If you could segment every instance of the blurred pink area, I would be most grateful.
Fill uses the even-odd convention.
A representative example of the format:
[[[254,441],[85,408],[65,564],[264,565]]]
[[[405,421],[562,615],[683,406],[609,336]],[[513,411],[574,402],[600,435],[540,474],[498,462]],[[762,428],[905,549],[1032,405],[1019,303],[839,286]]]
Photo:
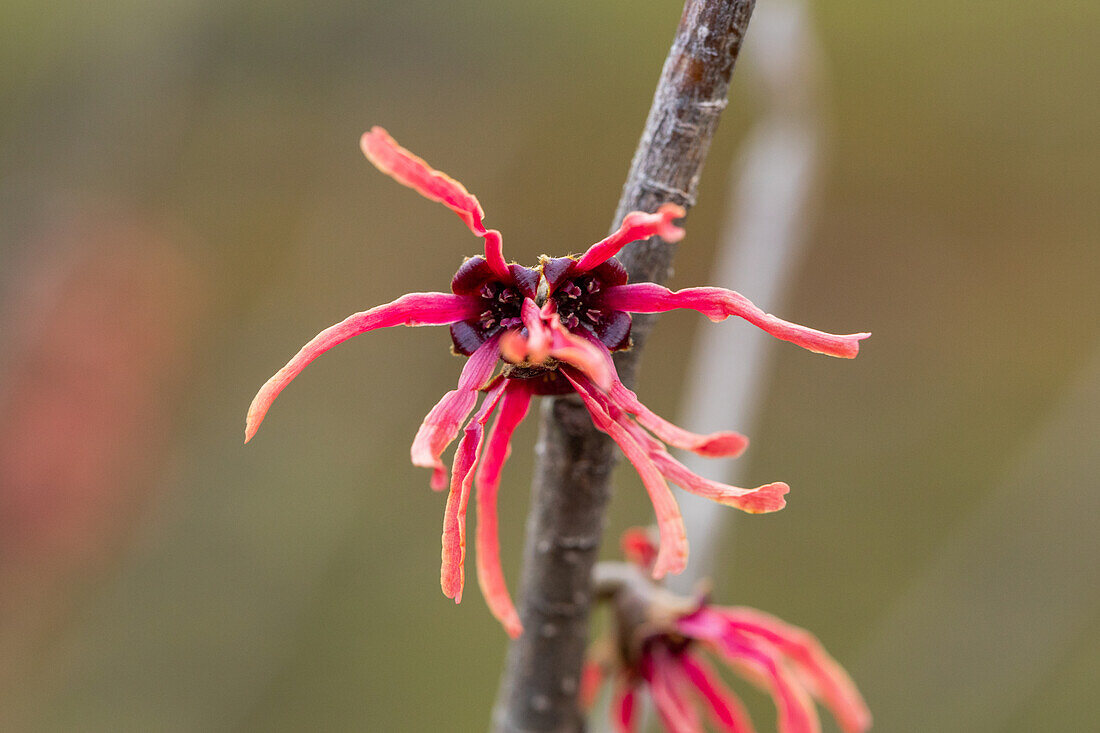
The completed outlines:
[[[207,301],[198,270],[166,233],[145,222],[124,219],[82,218],[37,237],[10,275],[15,283],[0,317],[12,339],[5,349],[0,396],[0,582],[7,600],[0,609],[0,648],[33,644],[36,635],[60,619],[74,595],[69,583],[94,575],[125,538],[127,529],[156,483],[157,468],[164,459],[181,390],[193,369],[192,346]]]

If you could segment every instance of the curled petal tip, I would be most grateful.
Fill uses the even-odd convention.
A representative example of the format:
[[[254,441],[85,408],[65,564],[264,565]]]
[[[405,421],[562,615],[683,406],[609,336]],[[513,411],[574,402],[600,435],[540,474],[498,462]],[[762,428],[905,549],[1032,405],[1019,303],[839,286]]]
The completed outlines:
[[[657,213],[661,215],[662,219],[657,232],[661,238],[670,243],[674,243],[680,241],[685,235],[685,230],[673,223],[673,219],[683,218],[686,214],[686,210],[682,206],[671,203],[667,203],[660,206]]]
[[[741,497],[737,500],[736,507],[747,513],[756,514],[776,512],[786,507],[785,495],[790,491],[789,485],[783,482],[775,482],[757,488],[751,493]]]
[[[253,399],[247,411],[244,433],[244,444],[248,444],[256,434],[265,417],[268,410],[281,389],[284,385],[281,380],[277,380],[278,374],[266,382]]]
[[[655,580],[659,580],[670,574],[677,575],[683,572],[687,564],[687,554],[681,555],[683,556],[666,558],[663,560],[659,557],[652,571],[652,576]]]
[[[430,487],[435,491],[441,491],[448,487],[449,482],[446,468],[440,461],[437,466],[432,466],[432,475],[430,481]]]
[[[464,583],[461,570],[458,565],[457,550],[455,550],[455,557],[444,560],[444,566],[441,572],[441,588],[445,596],[454,600],[457,605],[461,601]]]
[[[361,136],[360,145],[362,151],[370,162],[383,173],[392,177],[400,183],[413,189],[428,199],[442,203],[456,213],[477,236],[485,237],[487,232],[482,223],[484,213],[478,200],[460,183],[444,173],[433,168],[424,160],[399,145],[383,128],[376,126]]]
[[[687,448],[703,456],[712,457],[736,457],[740,455],[747,449],[749,442],[747,437],[739,433],[731,431],[723,431],[704,436],[705,440],[696,446]]]
[[[859,342],[870,337],[872,334],[868,332],[853,334],[849,337],[852,343],[851,355],[845,358],[853,358],[858,354],[860,346]]]
[[[686,210],[683,206],[670,202],[668,202],[661,205],[658,209],[658,213],[664,215],[668,215],[672,218],[683,218],[686,214]]]
[[[527,347],[526,342],[520,334],[518,330],[507,331],[501,338],[499,346],[502,358],[511,363],[522,363],[526,357]]]
[[[361,135],[360,142],[360,149],[368,159],[383,171],[388,172],[389,165],[384,168],[380,163],[381,161],[378,154],[379,148],[383,146],[391,146],[396,145],[392,138],[385,129],[379,126],[372,126],[371,129]]]

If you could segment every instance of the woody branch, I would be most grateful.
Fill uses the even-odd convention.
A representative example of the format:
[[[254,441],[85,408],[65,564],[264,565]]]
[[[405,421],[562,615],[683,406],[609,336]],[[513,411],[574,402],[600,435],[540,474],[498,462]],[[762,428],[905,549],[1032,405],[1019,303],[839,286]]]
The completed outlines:
[[[609,479],[615,460],[610,440],[595,428],[578,398],[571,396],[543,400],[531,509],[527,523],[519,611],[526,632],[510,646],[493,717],[493,729],[502,733],[526,731],[582,731],[585,723],[576,703],[592,596],[590,575],[598,552],[610,490]],[[652,211],[668,200],[690,208],[694,203],[698,180],[720,115],[726,105],[729,83],[756,0],[687,0],[613,221],[613,230],[630,210]],[[656,237],[630,246],[619,257],[633,281],[668,282],[675,247]],[[635,315],[632,329],[634,349],[616,354],[616,367],[626,385],[632,385],[653,316]]]

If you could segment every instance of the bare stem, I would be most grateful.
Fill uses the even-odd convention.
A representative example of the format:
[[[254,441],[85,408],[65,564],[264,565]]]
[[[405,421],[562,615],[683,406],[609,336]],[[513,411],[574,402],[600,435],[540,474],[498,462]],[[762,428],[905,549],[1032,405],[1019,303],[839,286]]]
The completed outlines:
[[[584,730],[584,717],[577,707],[577,691],[587,638],[587,626],[592,596],[590,575],[598,553],[610,491],[609,478],[616,458],[608,438],[596,430],[580,402],[574,397],[544,399],[530,513],[528,517],[519,609],[525,632],[510,647],[493,718],[493,729],[501,733],[549,732],[574,733]],[[721,112],[726,107],[729,83],[756,0],[687,0],[613,222],[613,230],[630,210],[653,211],[667,200],[692,207],[700,174]],[[675,248],[656,237],[630,245],[619,257],[633,281],[667,282]],[[624,382],[632,385],[644,343],[653,323],[653,316],[634,316],[633,349],[616,355],[616,366]]]

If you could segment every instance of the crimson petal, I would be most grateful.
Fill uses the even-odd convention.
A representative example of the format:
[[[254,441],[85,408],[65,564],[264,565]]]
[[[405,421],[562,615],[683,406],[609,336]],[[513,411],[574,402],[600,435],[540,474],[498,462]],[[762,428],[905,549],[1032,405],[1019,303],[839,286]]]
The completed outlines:
[[[754,728],[746,710],[734,692],[723,683],[721,677],[701,658],[697,658],[685,651],[679,657],[680,664],[687,677],[707,703],[713,720],[725,733],[754,733]]]
[[[476,564],[480,588],[491,613],[501,622],[509,636],[516,639],[522,632],[522,625],[507,588],[501,564],[498,530],[497,497],[502,469],[510,453],[510,441],[515,429],[527,415],[532,394],[522,382],[509,381],[475,477],[477,496]]]
[[[468,192],[462,184],[440,171],[434,169],[425,161],[401,146],[382,127],[376,126],[361,136],[360,147],[371,163],[382,172],[392,177],[400,183],[415,190],[428,199],[442,203],[460,216],[473,233],[485,239],[485,257],[492,270],[500,279],[508,279],[509,271],[501,252],[501,238],[499,230],[486,230],[483,223],[484,212],[477,198]]]
[[[487,341],[471,355],[464,366],[456,389],[445,394],[426,416],[413,440],[410,453],[413,465],[434,469],[430,485],[436,491],[446,488],[446,469],[439,457],[458,434],[461,424],[476,404],[477,392],[489,381],[498,362],[498,347],[499,337],[493,337]]]
[[[460,603],[464,584],[464,565],[466,541],[465,519],[475,471],[484,441],[484,427],[500,400],[507,382],[503,379],[486,397],[478,412],[465,427],[464,435],[454,456],[451,479],[451,484],[445,511],[442,540],[441,563],[441,587],[446,596]]]
[[[703,729],[694,710],[689,704],[685,694],[683,675],[676,660],[668,650],[659,645],[655,645],[650,653],[642,659],[642,673],[649,685],[650,693],[659,716],[670,733],[698,733]]]
[[[680,308],[687,308],[699,311],[716,323],[730,316],[738,316],[776,337],[793,343],[814,352],[845,358],[854,358],[858,353],[860,340],[870,337],[870,333],[834,335],[792,323],[766,313],[737,292],[716,287],[699,287],[673,291],[654,283],[643,282],[612,287],[601,293],[601,300],[607,307],[634,313],[658,313]]]
[[[616,733],[636,733],[636,692],[634,687],[624,679],[616,685],[611,706],[612,723],[615,728]]]
[[[741,607],[722,609],[722,614],[731,627],[764,638],[785,655],[812,683],[814,695],[826,705],[845,733],[861,733],[871,726],[871,713],[851,678],[836,660],[828,654],[815,636],[806,630],[789,624],[771,615],[755,609]]]
[[[669,573],[680,573],[686,565],[688,553],[686,532],[678,506],[664,478],[646,452],[622,426],[615,422],[591,392],[595,388],[584,376],[569,369],[560,369],[561,373],[567,378],[581,398],[596,427],[614,440],[638,472],[654,506],[660,537],[660,547],[652,572],[654,578],[659,579]]]
[[[636,211],[628,213],[624,218],[618,230],[606,238],[592,245],[577,261],[570,272],[576,274],[587,272],[611,258],[628,244],[657,235],[669,243],[678,242],[684,235],[684,230],[674,224],[673,220],[687,215],[684,208],[675,204],[667,203],[659,207],[657,213],[652,214]]]
[[[292,359],[263,385],[252,401],[246,417],[245,436],[246,443],[254,436],[271,405],[282,390],[312,361],[331,348],[357,335],[380,328],[402,325],[413,326],[449,324],[476,316],[478,306],[476,299],[463,296],[441,293],[409,293],[391,302],[351,316],[321,332],[307,343]]]

